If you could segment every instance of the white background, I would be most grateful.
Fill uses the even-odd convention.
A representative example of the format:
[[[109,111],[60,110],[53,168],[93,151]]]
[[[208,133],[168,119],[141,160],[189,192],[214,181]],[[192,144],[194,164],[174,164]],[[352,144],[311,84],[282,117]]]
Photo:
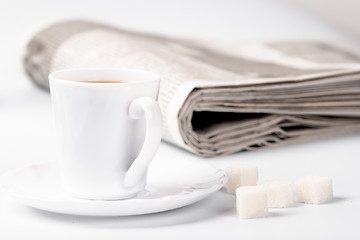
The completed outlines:
[[[331,176],[333,178],[335,198],[331,203],[317,206],[297,204],[293,208],[283,209],[271,209],[269,217],[261,219],[243,220],[235,216],[235,198],[221,191],[198,203],[178,210],[144,216],[101,218],[70,216],[50,213],[30,208],[14,202],[11,198],[0,191],[0,239],[119,239],[183,239],[187,238],[196,239],[299,239],[303,238],[318,239],[359,239],[360,189],[358,185],[360,181],[360,134],[307,143],[252,152],[240,153],[229,156],[212,159],[200,158],[166,143],[162,143],[157,157],[176,159],[180,161],[185,158],[210,164],[223,168],[236,163],[247,163],[259,166],[260,182],[271,179],[283,179],[294,180],[299,177],[310,174]],[[35,87],[24,73],[21,64],[22,51],[27,40],[35,30],[56,20],[70,18],[83,18],[98,20],[131,29],[153,32],[175,36],[199,38],[228,42],[275,40],[314,39],[338,43],[347,48],[359,46],[355,41],[319,20],[288,5],[283,1],[262,1],[258,0],[238,1],[233,0],[213,1],[117,1],[113,0],[93,1],[75,1],[65,0],[56,2],[35,0],[31,1],[0,1],[0,162],[0,174],[23,165],[54,159],[54,135],[49,94]]]

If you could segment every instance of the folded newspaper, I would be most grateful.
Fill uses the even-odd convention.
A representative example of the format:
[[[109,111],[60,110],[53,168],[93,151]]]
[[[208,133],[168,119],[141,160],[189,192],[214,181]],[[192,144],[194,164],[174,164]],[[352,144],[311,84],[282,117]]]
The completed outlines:
[[[163,116],[163,139],[201,156],[218,156],[237,152],[311,140],[344,134],[360,132],[360,58],[350,53],[324,43],[310,42],[288,42],[222,45],[214,43],[175,39],[149,34],[133,32],[97,23],[85,21],[68,21],[51,25],[36,34],[28,43],[24,59],[25,69],[35,83],[44,88],[48,88],[48,74],[53,71],[67,68],[102,67],[136,68],[158,72],[162,77],[159,98]]]

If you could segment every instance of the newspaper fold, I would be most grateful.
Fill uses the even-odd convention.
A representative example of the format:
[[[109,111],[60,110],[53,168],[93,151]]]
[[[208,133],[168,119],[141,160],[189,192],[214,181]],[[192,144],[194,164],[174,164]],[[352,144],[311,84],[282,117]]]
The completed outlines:
[[[215,43],[180,40],[148,34],[131,32],[113,27],[86,21],[68,21],[51,25],[36,34],[28,43],[24,60],[24,67],[35,83],[44,88],[48,88],[48,74],[53,71],[66,68],[91,67],[105,67],[138,68],[153,71],[162,75],[159,99],[163,116],[163,139],[202,156],[215,156],[229,154],[236,152],[311,140],[349,133],[360,132],[360,58],[340,49],[323,43],[309,42],[291,42],[240,44],[223,46]]]

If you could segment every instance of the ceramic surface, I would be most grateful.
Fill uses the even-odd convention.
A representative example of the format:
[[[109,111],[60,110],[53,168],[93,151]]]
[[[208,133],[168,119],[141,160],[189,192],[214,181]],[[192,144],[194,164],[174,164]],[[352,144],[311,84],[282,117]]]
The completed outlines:
[[[55,123],[58,140],[58,151],[53,155],[58,159],[61,184],[68,193],[74,196],[87,199],[100,199],[107,200],[122,199],[132,197],[144,189],[146,182],[146,175],[149,164],[155,155],[161,139],[161,114],[159,106],[156,100],[159,92],[160,76],[155,73],[139,70],[111,68],[92,68],[88,69],[70,69],[54,72],[49,75],[51,96]],[[103,81],[123,81],[125,82],[107,83]]]
[[[67,194],[62,188],[59,181],[57,164],[53,162],[31,165],[6,173],[1,179],[1,186],[5,188],[16,200],[32,207],[48,211],[67,214],[95,216],[121,216],[146,214],[165,211],[182,207],[198,201],[206,197],[220,189],[226,182],[226,177],[224,171],[203,163],[195,162],[185,159],[181,161],[173,161],[170,159],[161,159],[157,158],[151,163],[149,171],[147,187],[134,198],[121,200],[90,200],[75,198]]]

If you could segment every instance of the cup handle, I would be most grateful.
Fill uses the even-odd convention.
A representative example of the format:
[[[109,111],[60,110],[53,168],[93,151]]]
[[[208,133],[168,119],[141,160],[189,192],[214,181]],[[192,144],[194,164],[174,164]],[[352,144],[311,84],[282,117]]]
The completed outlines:
[[[159,146],[161,139],[162,134],[161,113],[160,108],[158,103],[155,99],[148,97],[141,97],[132,101],[129,107],[129,114],[131,118],[139,119],[145,117],[146,119],[146,130],[145,139],[141,150],[138,156],[133,162],[129,168],[125,176],[124,183],[125,187],[132,187],[136,185],[140,180],[147,170],[148,166],[152,160]]]

